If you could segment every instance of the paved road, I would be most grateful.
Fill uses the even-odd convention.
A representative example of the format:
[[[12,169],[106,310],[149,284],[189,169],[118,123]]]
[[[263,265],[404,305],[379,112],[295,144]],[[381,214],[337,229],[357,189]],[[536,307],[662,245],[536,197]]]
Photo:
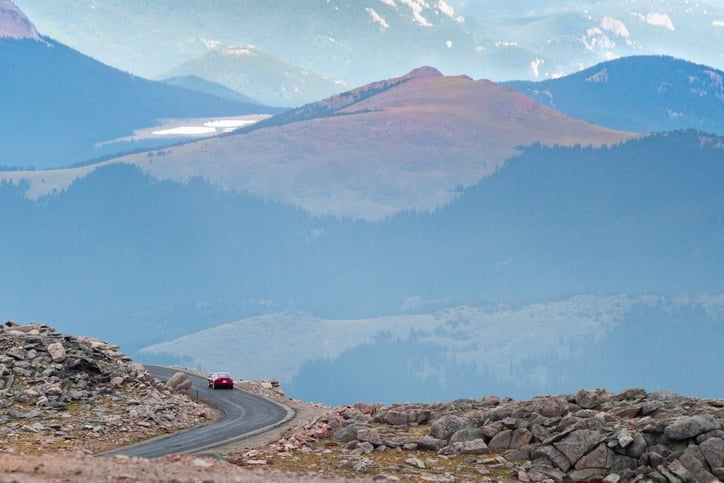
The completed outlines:
[[[195,428],[163,438],[107,453],[102,456],[126,455],[153,458],[173,453],[192,453],[205,450],[248,437],[268,430],[291,418],[294,414],[291,409],[269,400],[238,389],[230,390],[213,390],[208,387],[206,379],[188,373],[193,385],[189,393],[195,397],[197,388],[200,399],[207,402],[221,410],[224,414],[222,418],[208,425]],[[154,377],[164,380],[169,379],[177,370],[158,366],[145,366]]]

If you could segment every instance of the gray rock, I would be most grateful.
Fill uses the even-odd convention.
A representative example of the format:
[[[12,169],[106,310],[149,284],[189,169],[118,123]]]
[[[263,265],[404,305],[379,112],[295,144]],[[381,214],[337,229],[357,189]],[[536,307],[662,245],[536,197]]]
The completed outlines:
[[[425,436],[416,442],[416,449],[427,451],[438,451],[447,445],[445,440],[438,439],[430,436]]]
[[[504,427],[502,423],[498,421],[484,426],[482,428],[483,433],[485,437],[491,439],[501,431]]]
[[[593,390],[580,390],[575,396],[575,401],[581,408],[588,409],[592,409],[596,408],[601,405],[601,400],[600,396],[598,392]]]
[[[534,399],[531,403],[531,410],[545,417],[561,417],[567,410],[567,403],[565,403],[558,398],[546,397],[544,398],[540,398]]]
[[[697,481],[713,482],[716,478],[709,472],[705,458],[698,446],[691,444],[686,450],[678,459],[681,464],[688,470]]]
[[[456,432],[451,436],[450,441],[451,444],[457,442],[469,441],[477,439],[481,439],[485,437],[484,431],[480,428],[465,428]]]
[[[589,468],[585,468],[587,469],[576,470],[569,473],[568,476],[571,480],[576,481],[586,481],[594,479],[601,478],[607,475],[607,471],[605,469]]]
[[[466,427],[468,421],[463,418],[452,415],[447,415],[438,419],[431,424],[430,435],[436,438],[447,440],[456,432]]]
[[[363,453],[370,453],[374,451],[374,446],[369,442],[364,441],[358,444],[356,449],[361,449]]]
[[[724,467],[724,440],[716,438],[709,438],[709,439],[700,444],[699,449],[712,469]]]
[[[475,439],[477,440],[458,442],[453,444],[452,446],[455,454],[470,455],[477,455],[490,453],[490,449],[483,439]]]
[[[718,468],[714,468],[712,471],[713,474],[720,480],[724,481],[724,467],[720,467]]]
[[[414,458],[409,458],[405,460],[405,463],[413,467],[420,469],[425,469],[425,464],[420,459],[416,458],[412,457]]]
[[[625,454],[630,457],[637,458],[641,457],[645,451],[647,446],[647,440],[639,433],[635,433],[632,438],[633,439],[632,443],[625,448]]]
[[[671,424],[666,427],[664,433],[667,438],[674,440],[682,440],[695,437],[702,433],[710,431],[715,429],[719,429],[719,424],[715,418],[709,414],[701,414],[694,416],[683,416],[678,418]]]
[[[576,463],[582,456],[588,453],[599,444],[605,440],[606,436],[598,431],[590,430],[576,430],[571,433],[561,440],[555,443],[554,446],[567,457],[572,465]]]
[[[506,430],[500,432],[493,437],[488,446],[492,452],[502,452],[509,449],[510,447],[513,435],[513,430]]]
[[[603,479],[603,483],[619,483],[621,479],[622,478],[618,475],[616,474],[612,474],[607,476]]]
[[[622,448],[626,448],[627,446],[633,442],[633,438],[630,433],[625,427],[619,434],[617,438],[618,445]]]
[[[545,458],[552,462],[555,466],[564,472],[567,472],[572,466],[568,458],[562,453],[552,446],[543,446],[536,448],[532,451],[531,455],[532,459]]]
[[[58,363],[63,362],[66,358],[66,352],[64,346],[60,342],[56,342],[48,345],[47,350],[50,355],[53,362]]]
[[[363,442],[368,442],[375,446],[379,446],[383,444],[383,443],[378,431],[375,429],[369,428],[365,428],[357,431],[357,435],[356,439]]]
[[[610,469],[613,465],[613,451],[607,447],[606,443],[601,443],[590,452],[582,457],[576,462],[575,467],[577,469],[595,468]]]
[[[511,450],[505,452],[503,456],[509,461],[531,460],[531,446],[526,446],[519,449],[515,449]]]
[[[519,428],[514,431],[512,437],[510,444],[510,449],[518,449],[523,447],[527,445],[531,442],[533,438],[533,434],[528,430],[524,428]]]
[[[25,350],[24,348],[15,346],[11,348],[6,351],[6,355],[18,360],[24,360],[26,355],[25,354]]]
[[[342,427],[336,431],[333,435],[333,439],[342,442],[349,442],[357,439],[357,434],[359,430],[367,428],[366,426],[356,424],[352,424],[347,426]]]

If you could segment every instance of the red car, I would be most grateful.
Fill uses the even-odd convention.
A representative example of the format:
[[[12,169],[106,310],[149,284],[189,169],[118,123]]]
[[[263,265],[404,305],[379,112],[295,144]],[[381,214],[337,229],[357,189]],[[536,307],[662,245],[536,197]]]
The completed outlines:
[[[225,372],[218,372],[216,373],[212,373],[208,378],[208,387],[213,389],[224,388],[233,389],[234,385],[233,378],[229,373]]]

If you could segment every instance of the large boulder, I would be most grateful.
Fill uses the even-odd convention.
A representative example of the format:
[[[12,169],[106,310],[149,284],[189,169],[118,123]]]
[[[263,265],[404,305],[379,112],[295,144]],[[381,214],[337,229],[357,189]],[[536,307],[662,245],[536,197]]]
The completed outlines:
[[[546,445],[534,449],[530,456],[534,459],[543,458],[547,459],[563,472],[568,472],[572,466],[568,458],[554,447]]]
[[[63,362],[66,357],[66,352],[64,346],[60,342],[56,342],[48,345],[47,350],[50,355],[53,362],[58,363]]]
[[[424,436],[419,440],[417,442],[417,449],[425,451],[438,451],[447,445],[445,440],[438,439],[431,436]]]
[[[582,457],[576,462],[575,467],[578,470],[591,468],[604,469],[610,469],[613,465],[613,461],[614,455],[612,450],[608,448],[605,443],[601,443],[590,452]]]
[[[575,401],[581,408],[588,409],[593,409],[598,407],[601,403],[601,392],[596,390],[580,390],[575,396]]]
[[[565,407],[564,404],[559,398],[546,397],[544,398],[539,398],[532,400],[530,408],[533,412],[537,413],[545,417],[561,417],[567,410],[567,403]]]
[[[363,425],[357,424],[352,424],[339,428],[333,435],[333,439],[342,442],[348,442],[357,440],[358,431],[364,429],[368,429],[368,427]]]
[[[673,423],[666,427],[664,433],[666,437],[672,440],[683,440],[695,437],[705,432],[721,428],[718,422],[711,414],[701,414],[693,416],[683,416],[676,419]]]
[[[510,448],[511,443],[513,435],[513,431],[509,430],[504,430],[495,435],[489,443],[490,450],[494,452],[502,452]]]
[[[573,465],[582,457],[606,439],[606,435],[594,430],[587,430],[583,429],[574,431],[559,441],[554,443],[554,446],[567,457],[571,464]]]
[[[447,440],[452,437],[453,434],[467,426],[468,422],[465,418],[452,415],[446,415],[434,421],[431,426],[430,435],[436,438]]]
[[[694,445],[689,445],[683,454],[679,457],[679,461],[691,474],[696,481],[709,482],[715,481],[716,479],[709,471],[706,460],[698,446]]]
[[[452,435],[450,439],[450,443],[469,441],[480,439],[484,439],[485,435],[484,431],[480,428],[463,428]]]
[[[699,445],[700,450],[711,468],[713,469],[718,468],[724,468],[724,440],[716,438],[710,438]]]
[[[379,446],[383,444],[383,443],[378,431],[375,429],[369,428],[365,428],[357,431],[357,437],[356,439],[362,442],[367,442],[375,446]]]

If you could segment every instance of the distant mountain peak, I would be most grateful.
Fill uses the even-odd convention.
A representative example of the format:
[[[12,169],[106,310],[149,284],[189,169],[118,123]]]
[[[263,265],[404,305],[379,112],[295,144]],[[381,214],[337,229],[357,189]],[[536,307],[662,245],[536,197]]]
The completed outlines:
[[[403,79],[426,78],[439,77],[443,77],[443,74],[437,69],[433,67],[429,66],[422,66],[412,70],[407,74],[402,77]]]
[[[23,39],[31,39],[41,41],[40,37],[34,25],[22,11],[10,0],[0,0],[0,38]]]

